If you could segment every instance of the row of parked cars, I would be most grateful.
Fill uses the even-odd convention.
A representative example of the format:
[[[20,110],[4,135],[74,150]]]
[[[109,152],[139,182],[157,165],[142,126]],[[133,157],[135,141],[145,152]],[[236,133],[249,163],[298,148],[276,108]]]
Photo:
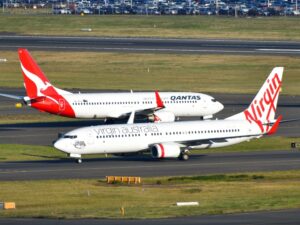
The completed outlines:
[[[61,7],[53,9],[53,14],[82,14],[80,15],[97,14],[103,15],[110,14],[127,14],[150,15],[216,15],[239,16],[299,16],[299,11],[295,10],[292,8],[277,9],[272,7],[264,8],[253,7],[249,8],[244,8],[233,6],[229,6],[225,8],[217,8],[214,6],[208,6],[192,7],[186,6],[164,7],[152,7],[146,8],[143,6],[122,6],[102,6],[95,8],[77,8],[73,9],[67,8],[61,8]]]
[[[2,3],[9,7],[30,7],[29,4],[39,7],[51,7],[53,14],[123,14],[154,15],[217,15],[240,16],[299,16],[298,0],[12,0],[8,1],[4,0],[0,0],[0,4]]]
[[[152,15],[218,15],[241,16],[290,16],[299,15],[299,11],[296,7],[297,5],[296,0],[248,0],[233,1],[233,0],[185,0],[127,0],[102,0],[94,2],[83,0],[81,1],[70,2],[62,4],[60,1],[60,4],[53,7],[53,14],[136,14],[143,15],[141,14]]]

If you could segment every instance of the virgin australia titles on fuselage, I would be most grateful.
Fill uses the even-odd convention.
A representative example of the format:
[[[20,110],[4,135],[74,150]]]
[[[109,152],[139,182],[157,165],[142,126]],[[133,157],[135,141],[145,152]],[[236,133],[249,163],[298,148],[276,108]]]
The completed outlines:
[[[175,122],[151,124],[147,123],[141,124],[130,124],[103,126],[95,126],[80,128],[67,133],[55,142],[54,147],[66,153],[71,157],[76,158],[81,162],[81,155],[85,154],[106,153],[120,153],[137,152],[145,150],[150,150],[154,158],[175,158],[188,159],[188,150],[195,148],[211,148],[227,146],[235,144],[255,138],[259,138],[266,134],[271,134],[275,132],[281,120],[281,115],[275,122],[275,115],[279,93],[281,89],[283,67],[275,67],[257,94],[248,108],[242,112],[222,120]]]
[[[134,111],[136,115],[148,118],[150,121],[161,122],[167,122],[174,121],[176,117],[197,116],[205,119],[210,118],[216,113],[223,109],[223,105],[212,97],[201,93],[185,92],[155,92],[99,93],[80,93],[76,94],[54,87],[47,78],[26,49],[19,49],[19,55],[24,82],[27,96],[16,96],[0,92],[0,96],[12,98],[23,101],[27,105],[37,109],[41,111],[62,116],[74,118],[114,118],[127,117]]]

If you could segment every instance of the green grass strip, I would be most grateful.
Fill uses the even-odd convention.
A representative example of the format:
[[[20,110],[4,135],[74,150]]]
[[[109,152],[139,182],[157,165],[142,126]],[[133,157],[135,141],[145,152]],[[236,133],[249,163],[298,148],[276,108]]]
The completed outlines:
[[[11,15],[4,15],[0,13],[0,32],[11,34],[42,35],[94,36],[119,37],[142,37],[195,38],[228,38],[235,39],[282,40],[300,40],[299,21],[297,17],[273,17],[239,18],[220,16],[215,16],[211,17],[207,16],[119,16],[115,15],[97,16],[80,16],[76,15],[70,16],[60,15],[50,15],[44,14],[43,16],[29,15],[20,15],[12,13]],[[81,32],[82,28],[91,28],[92,32]],[[21,13],[20,9],[17,13]]]
[[[0,200],[16,202],[17,210],[0,210],[0,217],[25,217],[48,218],[161,218],[211,214],[219,214],[295,208],[300,208],[300,170],[294,171],[270,172],[244,173],[240,174],[223,174],[207,176],[187,177],[179,179],[175,177],[143,179],[143,185],[106,184],[104,180],[89,179],[85,180],[60,180],[30,181],[0,182]],[[188,207],[178,207],[174,204],[183,201],[198,201],[200,206]],[[121,215],[120,210],[123,206],[125,210],[125,216]]]

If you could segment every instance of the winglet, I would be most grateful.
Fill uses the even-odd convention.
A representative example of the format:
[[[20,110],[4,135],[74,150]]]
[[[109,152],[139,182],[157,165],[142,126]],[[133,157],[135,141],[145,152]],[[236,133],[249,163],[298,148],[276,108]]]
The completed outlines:
[[[282,119],[282,115],[280,115],[276,121],[267,134],[267,135],[271,135],[275,133],[276,133],[277,130],[279,126],[280,122]]]
[[[162,100],[161,99],[159,94],[158,91],[155,91],[155,94],[157,106],[159,108],[164,108],[165,107]]]

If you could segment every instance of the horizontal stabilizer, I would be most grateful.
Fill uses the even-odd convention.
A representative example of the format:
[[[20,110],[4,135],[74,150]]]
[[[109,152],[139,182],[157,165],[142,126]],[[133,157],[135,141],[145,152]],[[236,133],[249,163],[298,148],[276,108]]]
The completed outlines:
[[[279,126],[280,122],[282,119],[282,115],[280,115],[274,124],[268,132],[267,135],[271,135],[275,133],[276,133],[277,130]]]
[[[23,100],[24,98],[24,96],[20,96],[12,95],[8,94],[0,93],[0,96],[9,98],[19,100]]]

